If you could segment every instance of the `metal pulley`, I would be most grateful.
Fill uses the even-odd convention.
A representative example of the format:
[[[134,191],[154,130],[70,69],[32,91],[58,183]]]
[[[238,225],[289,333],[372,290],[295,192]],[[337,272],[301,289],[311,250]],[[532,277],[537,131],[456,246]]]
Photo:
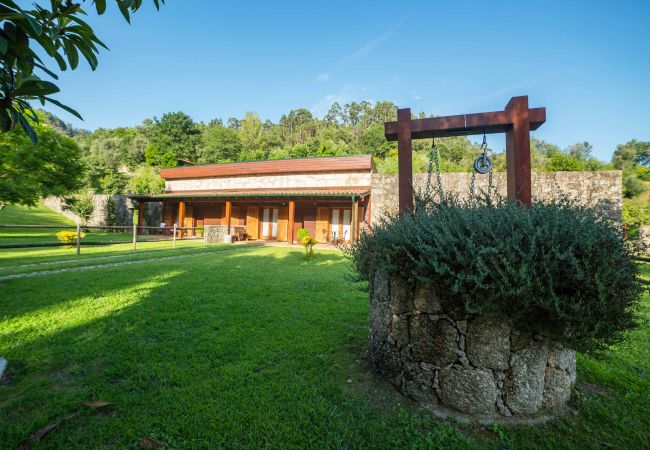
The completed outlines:
[[[483,152],[483,154],[478,156],[475,160],[473,166],[475,172],[482,174],[486,174],[492,170],[493,164],[491,160],[487,154]]]

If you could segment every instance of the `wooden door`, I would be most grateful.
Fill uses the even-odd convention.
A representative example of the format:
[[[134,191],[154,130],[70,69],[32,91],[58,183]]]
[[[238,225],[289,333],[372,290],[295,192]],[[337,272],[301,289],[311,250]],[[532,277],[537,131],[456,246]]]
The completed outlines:
[[[287,241],[288,235],[288,207],[278,207],[277,231],[277,241]]]
[[[250,239],[259,239],[259,207],[255,206],[247,206],[246,221],[247,233]]]
[[[329,235],[330,233],[329,228],[330,208],[326,207],[317,207],[316,216],[316,223],[315,240],[322,243],[329,242]]]

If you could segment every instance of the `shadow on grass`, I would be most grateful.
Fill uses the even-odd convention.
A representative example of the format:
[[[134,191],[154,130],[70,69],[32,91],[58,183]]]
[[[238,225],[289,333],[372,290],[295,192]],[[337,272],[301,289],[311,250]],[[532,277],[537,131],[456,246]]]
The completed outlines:
[[[14,304],[15,311],[2,311],[18,320],[29,311],[41,311],[44,324],[50,319],[48,308],[65,301],[70,320],[61,326],[36,329],[8,348],[7,357],[18,365],[12,386],[5,388],[0,408],[3,423],[13,424],[0,431],[0,439],[12,446],[39,427],[78,409],[79,402],[95,399],[117,402],[116,408],[107,416],[82,415],[46,438],[50,446],[113,447],[133,446],[143,436],[153,436],[173,447],[202,446],[348,446],[358,441],[376,447],[403,438],[368,403],[345,387],[355,358],[344,349],[365,346],[367,327],[367,298],[344,281],[345,263],[340,254],[322,252],[310,263],[301,251],[264,248],[248,252],[235,252],[221,258],[208,258],[112,269],[81,283],[88,274],[62,274],[53,278],[64,289],[31,297],[32,308]],[[10,286],[14,295],[30,290],[31,279]],[[102,310],[99,303],[110,304]]]

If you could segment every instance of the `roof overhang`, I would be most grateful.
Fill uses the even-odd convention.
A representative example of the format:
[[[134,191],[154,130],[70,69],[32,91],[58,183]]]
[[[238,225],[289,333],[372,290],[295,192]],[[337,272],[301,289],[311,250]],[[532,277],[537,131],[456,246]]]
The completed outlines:
[[[138,194],[130,195],[129,198],[140,201],[154,201],[177,200],[189,199],[193,200],[210,199],[256,199],[279,198],[328,198],[332,199],[339,198],[343,199],[356,198],[364,198],[370,194],[371,186],[355,186],[353,187],[309,188],[262,189],[213,190],[176,191],[159,194]]]

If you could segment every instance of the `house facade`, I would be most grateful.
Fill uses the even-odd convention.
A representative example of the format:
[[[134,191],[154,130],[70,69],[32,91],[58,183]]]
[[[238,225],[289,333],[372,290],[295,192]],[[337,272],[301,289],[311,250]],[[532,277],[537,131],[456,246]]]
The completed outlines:
[[[371,211],[370,198],[374,167],[371,156],[359,156],[291,159],[176,167],[161,170],[160,175],[165,181],[165,193],[157,195],[135,195],[130,198],[138,201],[142,212],[146,202],[162,202],[162,221],[166,227],[177,225],[184,228],[202,227],[206,225],[227,225],[233,234],[244,235],[250,240],[271,240],[296,244],[298,229],[305,228],[319,243],[341,243],[355,239],[361,229],[370,224]],[[194,229],[181,232],[185,236],[195,234]],[[140,226],[144,215],[140,213]]]

